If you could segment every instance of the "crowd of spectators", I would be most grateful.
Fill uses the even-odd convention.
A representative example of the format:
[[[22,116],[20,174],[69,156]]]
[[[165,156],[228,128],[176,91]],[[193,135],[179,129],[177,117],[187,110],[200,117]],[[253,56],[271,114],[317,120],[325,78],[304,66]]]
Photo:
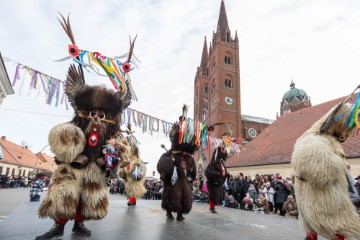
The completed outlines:
[[[228,175],[224,184],[223,207],[226,207],[267,214],[271,213],[274,214],[278,214],[281,216],[288,216],[296,218],[298,217],[297,205],[296,203],[294,186],[290,178],[283,179],[280,174],[268,175],[261,175],[257,174],[252,180],[251,176],[245,176],[241,173],[238,175]],[[206,178],[199,178],[199,181],[194,183],[193,188],[193,195],[194,201],[203,202],[208,202],[208,194]]]
[[[163,189],[163,182],[156,179],[146,179],[144,183],[144,186],[146,190],[146,192],[142,197],[142,199],[151,200],[161,200],[161,196]],[[112,181],[110,188],[110,194],[118,194],[127,196],[126,195],[125,182],[126,181],[120,178],[117,178]]]
[[[0,186],[2,189],[11,188],[26,188],[30,186],[31,181],[34,176],[30,177],[24,176],[15,176],[17,175],[10,176],[3,174],[5,175],[0,175]],[[45,186],[46,188],[50,183],[51,182],[51,178],[47,176],[46,177],[44,180]]]

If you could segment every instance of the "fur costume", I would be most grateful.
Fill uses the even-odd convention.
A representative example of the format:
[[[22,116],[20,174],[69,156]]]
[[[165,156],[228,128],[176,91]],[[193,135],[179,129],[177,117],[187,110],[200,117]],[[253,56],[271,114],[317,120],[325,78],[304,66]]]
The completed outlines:
[[[228,154],[223,148],[219,146],[214,151],[211,160],[210,164],[206,167],[205,175],[207,179],[207,183],[209,195],[210,205],[210,209],[215,209],[215,205],[222,204],[223,198],[223,185],[227,175],[227,172],[225,164]]]
[[[185,143],[179,144],[178,141],[181,121],[174,124],[169,134],[171,142],[171,149],[162,155],[159,160],[157,165],[157,169],[160,175],[160,179],[164,182],[164,188],[162,194],[162,208],[167,211],[167,216],[169,219],[173,219],[171,212],[177,212],[177,220],[181,221],[185,220],[182,215],[190,213],[192,206],[192,196],[191,183],[196,177],[196,165],[193,156],[194,152],[199,148],[194,144]],[[175,171],[176,171],[177,177],[176,182],[172,179]]]
[[[300,216],[300,221],[304,229],[308,232],[307,239],[316,239],[317,234],[329,239],[343,239],[343,237],[354,237],[360,240],[360,219],[352,202],[350,201],[348,193],[348,183],[346,177],[346,164],[344,160],[345,156],[341,143],[345,140],[353,128],[349,128],[345,123],[351,111],[351,104],[347,103],[341,103],[335,108],[334,108],[318,121],[297,140],[295,144],[291,163],[294,169],[296,177],[295,194]]]
[[[49,136],[49,143],[51,151],[56,155],[56,161],[59,165],[53,176],[53,181],[49,186],[48,192],[38,210],[39,217],[43,218],[49,217],[55,220],[56,226],[63,225],[70,219],[75,219],[75,223],[87,220],[96,220],[104,218],[107,214],[109,202],[108,197],[108,189],[106,183],[104,157],[102,150],[108,139],[115,135],[120,129],[119,124],[122,112],[130,103],[129,96],[124,97],[124,93],[112,91],[100,86],[88,86],[83,83],[83,78],[73,65],[71,65],[68,72],[67,80],[65,86],[65,92],[75,111],[75,115],[71,122],[60,124],[51,129]],[[51,234],[51,230],[36,239],[46,239],[47,234]],[[92,233],[86,229],[85,234],[89,235]]]
[[[125,185],[126,193],[129,201],[127,206],[136,205],[136,198],[143,196],[147,192],[144,185],[146,172],[146,167],[145,163],[141,160],[139,152],[138,146],[132,136],[128,136],[128,137],[124,139],[128,139],[131,147],[129,159],[130,159],[130,163],[123,167],[119,174],[121,178],[126,180]],[[141,174],[138,179],[134,179],[133,174],[135,167],[141,167]]]

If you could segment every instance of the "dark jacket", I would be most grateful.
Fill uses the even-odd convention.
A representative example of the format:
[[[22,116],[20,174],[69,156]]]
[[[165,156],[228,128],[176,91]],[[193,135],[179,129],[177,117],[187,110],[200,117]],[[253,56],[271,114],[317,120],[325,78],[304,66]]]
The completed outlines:
[[[287,201],[288,193],[288,191],[286,185],[280,180],[279,180],[275,182],[275,203],[283,203]]]

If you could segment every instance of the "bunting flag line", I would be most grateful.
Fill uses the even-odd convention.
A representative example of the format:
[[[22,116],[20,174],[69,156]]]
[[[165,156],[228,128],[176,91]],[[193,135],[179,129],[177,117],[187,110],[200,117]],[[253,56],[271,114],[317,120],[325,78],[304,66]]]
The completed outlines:
[[[16,64],[15,74],[12,82],[12,86],[15,87],[22,74],[23,80],[27,74],[30,76],[30,82],[28,85],[31,91],[32,90],[36,89],[45,93],[46,104],[57,106],[65,104],[67,111],[68,109],[68,101],[64,92],[64,81],[60,80],[24,65],[4,57],[4,61]],[[120,126],[130,124],[141,129],[143,133],[149,133],[152,135],[157,134],[157,137],[168,137],[173,124],[169,122],[160,119],[130,108],[123,110]],[[212,137],[209,137],[208,130],[208,124],[199,122],[187,117],[181,124],[181,142],[193,143],[197,145],[206,148],[209,143],[216,146],[225,140]],[[233,138],[232,140],[230,149],[236,152],[240,152],[239,146]],[[22,83],[24,85],[24,79]],[[134,139],[132,140],[136,141],[138,140]]]
[[[19,94],[21,94],[21,91],[25,83],[25,77],[30,75],[29,91],[36,89],[38,91],[37,96],[39,95],[41,90],[44,92],[46,100],[46,104],[51,105],[55,100],[55,104],[56,108],[59,104],[65,104],[66,109],[68,109],[68,105],[66,101],[66,96],[64,93],[64,81],[55,78],[36,70],[22,64],[9,59],[4,57],[4,61],[15,63],[16,65],[14,77],[12,83],[12,87],[16,87],[16,86],[20,79],[22,74],[22,82],[20,88]]]

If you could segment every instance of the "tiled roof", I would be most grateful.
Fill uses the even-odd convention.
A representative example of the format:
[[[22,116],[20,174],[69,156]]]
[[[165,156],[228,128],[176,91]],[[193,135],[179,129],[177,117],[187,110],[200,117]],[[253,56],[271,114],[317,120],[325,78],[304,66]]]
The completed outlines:
[[[0,143],[2,147],[3,157],[0,161],[1,162],[32,168],[39,169],[47,171],[53,171],[57,168],[53,158],[45,154],[47,158],[43,157],[43,158],[39,157],[26,147],[20,146],[7,140],[0,139]],[[42,152],[41,155],[45,155]]]
[[[318,120],[324,115],[333,107],[340,102],[347,98],[343,97],[320,104],[281,116],[265,129],[253,140],[242,148],[238,158],[232,158],[227,161],[227,166],[233,166],[264,165],[280,163],[288,163],[291,161],[291,157],[296,140]],[[355,134],[351,136],[342,144],[344,148],[347,157],[360,157],[360,152],[359,147],[360,141],[360,137]]]

